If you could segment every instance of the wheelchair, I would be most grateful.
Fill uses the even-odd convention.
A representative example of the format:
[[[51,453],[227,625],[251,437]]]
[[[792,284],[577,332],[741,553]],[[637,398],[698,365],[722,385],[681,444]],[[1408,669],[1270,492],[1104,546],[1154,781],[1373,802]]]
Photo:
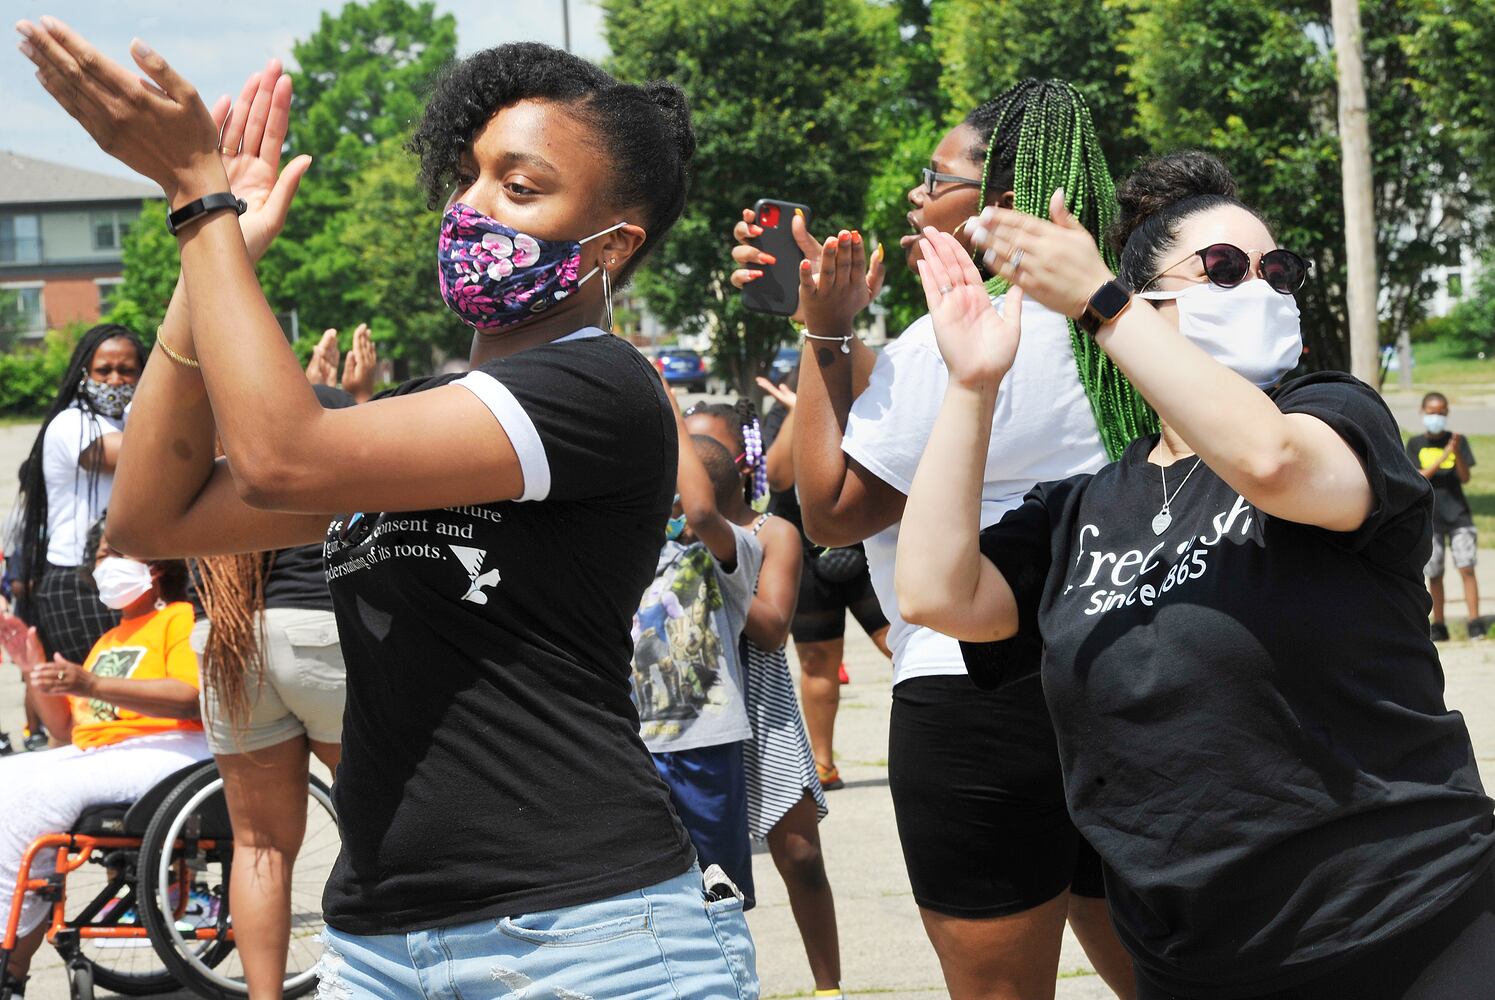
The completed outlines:
[[[192,764],[161,781],[137,801],[88,807],[69,831],[38,837],[24,854],[9,923],[0,939],[0,1000],[11,1000],[16,984],[8,975],[6,961],[16,945],[21,901],[26,892],[38,893],[51,904],[46,936],[66,964],[72,1000],[93,1000],[96,988],[130,996],[144,996],[184,989],[209,1000],[241,1000],[249,995],[235,951],[228,889],[234,858],[233,835],[217,767],[211,760]],[[335,811],[327,785],[314,775],[310,777],[307,830],[293,870],[291,938],[283,996],[302,997],[317,986],[316,968],[321,948],[321,890],[340,845]],[[56,873],[39,878],[29,875],[36,858],[44,851],[56,851]],[[89,883],[71,896],[88,900],[70,915],[69,881]]]

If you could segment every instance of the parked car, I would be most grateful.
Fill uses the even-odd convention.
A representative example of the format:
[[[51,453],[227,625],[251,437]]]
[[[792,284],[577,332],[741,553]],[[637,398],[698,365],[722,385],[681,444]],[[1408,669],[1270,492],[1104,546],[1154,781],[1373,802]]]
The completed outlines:
[[[667,384],[684,386],[688,392],[706,393],[709,370],[705,360],[696,350],[672,347],[662,347],[653,354],[653,361],[656,367],[663,375]]]

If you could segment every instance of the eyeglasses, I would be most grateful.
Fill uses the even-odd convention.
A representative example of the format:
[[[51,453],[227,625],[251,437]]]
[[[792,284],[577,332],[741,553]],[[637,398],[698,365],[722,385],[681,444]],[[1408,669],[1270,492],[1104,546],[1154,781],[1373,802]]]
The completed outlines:
[[[1142,287],[1150,287],[1159,277],[1193,257],[1199,257],[1207,278],[1211,283],[1227,288],[1234,287],[1246,279],[1251,272],[1251,253],[1228,243],[1218,243],[1193,252],[1161,271]],[[1312,263],[1292,251],[1280,248],[1260,253],[1256,269],[1257,273],[1274,290],[1282,294],[1292,294],[1302,287],[1312,267]]]
[[[922,169],[922,181],[928,195],[932,197],[935,195],[935,185],[939,182],[980,187],[983,181],[978,178],[971,178],[937,172],[927,167]]]

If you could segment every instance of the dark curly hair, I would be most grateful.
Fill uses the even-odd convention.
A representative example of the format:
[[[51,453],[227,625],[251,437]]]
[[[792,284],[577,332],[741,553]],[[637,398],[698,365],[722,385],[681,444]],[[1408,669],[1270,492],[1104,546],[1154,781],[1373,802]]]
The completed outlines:
[[[1163,256],[1175,253],[1180,225],[1190,216],[1222,206],[1235,206],[1262,217],[1238,198],[1236,181],[1223,162],[1206,152],[1185,150],[1146,160],[1117,190],[1119,210],[1105,237],[1119,257],[1119,277],[1131,288],[1141,292],[1167,266]]]
[[[668,231],[683,211],[696,141],[684,92],[670,83],[656,82],[640,86],[622,83],[589,62],[564,51],[536,42],[499,45],[450,64],[437,80],[421,120],[407,146],[421,160],[420,180],[432,208],[442,205],[456,180],[461,156],[479,130],[499,109],[524,99],[546,99],[566,104],[569,113],[592,129],[613,164],[608,202],[616,206],[643,209],[646,241],[617,277],[622,284]]]

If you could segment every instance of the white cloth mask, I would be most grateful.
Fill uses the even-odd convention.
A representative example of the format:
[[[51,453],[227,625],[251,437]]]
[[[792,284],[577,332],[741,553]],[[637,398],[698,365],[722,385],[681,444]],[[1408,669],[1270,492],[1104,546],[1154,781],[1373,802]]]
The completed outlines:
[[[107,557],[94,568],[93,575],[102,603],[113,610],[121,610],[133,604],[152,590],[154,583],[149,566],[138,561],[120,557]]]
[[[1303,349],[1299,310],[1293,296],[1279,293],[1261,279],[1251,279],[1231,288],[1203,282],[1180,290],[1142,292],[1139,297],[1150,300],[1176,300],[1179,331],[1218,362],[1265,390],[1298,364]]]

